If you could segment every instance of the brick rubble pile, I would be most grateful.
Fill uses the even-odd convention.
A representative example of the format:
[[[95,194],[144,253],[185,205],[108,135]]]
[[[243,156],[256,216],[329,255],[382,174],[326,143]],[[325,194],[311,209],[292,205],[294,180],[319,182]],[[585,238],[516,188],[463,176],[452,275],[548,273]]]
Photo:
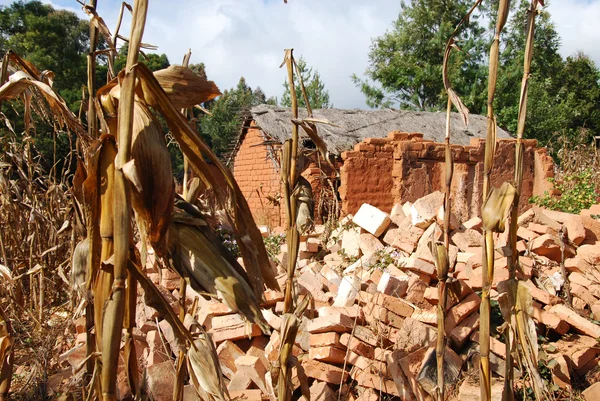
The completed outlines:
[[[293,368],[293,384],[297,397],[309,391],[311,401],[334,401],[340,394],[343,401],[373,401],[395,397],[405,400],[432,400],[436,381],[435,351],[437,290],[436,271],[428,242],[442,237],[443,193],[435,192],[414,202],[394,206],[389,214],[365,203],[354,216],[344,217],[323,244],[323,227],[317,227],[317,233],[302,237],[296,274],[297,295],[299,299],[310,294],[313,300],[303,318],[292,353],[299,363]],[[600,327],[596,322],[600,317],[600,204],[577,215],[533,208],[519,216],[518,243],[521,268],[517,276],[527,284],[533,299],[533,317],[539,334],[548,340],[539,346],[544,352],[552,376],[550,384],[570,392],[573,376],[582,378],[600,363]],[[200,301],[197,319],[212,335],[231,397],[252,401],[272,399],[271,369],[279,354],[283,293],[269,290],[265,294],[263,313],[273,332],[266,337],[256,325],[250,325],[218,300],[207,300],[188,287],[187,297],[190,304],[195,297]],[[451,218],[450,251],[451,268],[460,284],[460,299],[449,299],[445,324],[448,343],[445,356],[447,384],[454,400],[478,400],[478,337],[482,258],[481,220],[476,217],[464,222]],[[173,362],[180,347],[167,322],[159,319],[154,310],[144,305],[140,296],[135,337],[141,368],[146,370],[147,388],[155,400],[171,400],[174,378]],[[146,271],[177,311],[179,276],[150,261]],[[495,237],[496,248],[492,300],[497,299],[508,276],[506,257],[506,232]],[[500,400],[505,366],[505,344],[492,337],[493,399]],[[565,263],[572,299],[572,308],[559,295],[564,284],[560,266],[561,254],[559,231],[563,225],[566,229]],[[64,356],[74,367],[85,353],[85,320],[79,319],[77,327],[79,345]],[[286,248],[284,244],[278,257],[279,284],[285,286]],[[600,384],[595,384],[582,393],[587,401],[600,394]],[[199,399],[188,384],[184,400]],[[124,378],[119,387],[123,393],[128,391]]]

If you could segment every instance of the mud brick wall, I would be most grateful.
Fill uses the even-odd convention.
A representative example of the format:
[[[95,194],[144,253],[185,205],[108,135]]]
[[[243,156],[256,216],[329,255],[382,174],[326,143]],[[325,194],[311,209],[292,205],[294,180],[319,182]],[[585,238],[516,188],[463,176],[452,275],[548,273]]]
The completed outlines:
[[[445,184],[444,144],[422,139],[422,134],[393,131],[385,139],[367,139],[356,145],[354,151],[342,153],[341,186],[342,210],[346,213],[355,213],[362,203],[368,203],[388,212],[395,203],[413,202],[423,196],[438,190],[443,191]],[[452,150],[455,168],[451,187],[453,207],[453,211],[462,221],[479,214],[481,206],[481,195],[483,182],[484,140],[478,138],[472,140],[469,146],[452,145]],[[521,211],[529,209],[528,199],[533,195],[537,195],[552,188],[546,179],[553,176],[553,163],[545,148],[537,148],[537,140],[524,140],[524,175],[520,207]],[[513,178],[515,159],[515,139],[502,139],[497,142],[495,162],[492,171],[492,185],[497,186]]]
[[[346,213],[355,213],[363,203],[368,203],[383,210],[389,211],[395,202],[392,190],[394,186],[394,179],[391,168],[394,164],[394,147],[387,138],[369,138],[355,146],[353,151],[343,152],[341,156],[343,161],[343,165],[340,171],[341,184],[339,188],[339,193],[342,203],[342,211]]]
[[[283,199],[279,205],[269,202],[268,197],[277,197],[281,192],[280,175],[267,151],[267,147],[263,145],[264,139],[253,120],[235,157],[233,165],[234,176],[244,196],[247,200],[257,225],[279,226],[283,220]]]

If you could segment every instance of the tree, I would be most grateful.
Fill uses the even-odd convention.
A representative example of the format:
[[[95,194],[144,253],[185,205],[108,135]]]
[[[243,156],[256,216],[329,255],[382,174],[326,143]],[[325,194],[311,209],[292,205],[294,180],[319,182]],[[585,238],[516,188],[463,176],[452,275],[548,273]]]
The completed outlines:
[[[54,86],[72,109],[76,110],[81,97],[81,87],[87,83],[86,56],[89,45],[89,32],[88,21],[80,20],[75,13],[63,10],[56,10],[50,5],[42,4],[41,0],[27,2],[19,1],[10,5],[0,7],[0,50],[3,54],[10,49],[22,57],[30,61],[41,70],[52,70],[55,74]]]
[[[166,54],[144,53],[145,54],[140,54],[138,60],[146,64],[151,71],[155,71],[169,67],[170,63]],[[125,67],[127,56],[128,50],[128,46],[122,46],[119,51],[114,63],[115,73],[117,73]]]
[[[449,36],[473,3],[469,0],[440,1],[436,0],[412,0],[408,4],[402,1],[400,14],[390,30],[380,37],[373,39],[369,54],[369,66],[366,71],[366,81],[353,74],[352,79],[365,95],[369,106],[374,107],[389,107],[396,106],[404,109],[437,110],[445,108],[446,102],[442,80],[442,66],[444,49]],[[450,78],[455,88],[462,94],[463,102],[470,108],[475,107],[474,100],[485,86],[486,74],[482,68],[487,42],[483,37],[484,30],[477,22],[477,16],[473,16],[456,38],[463,52],[453,52],[450,62]]]
[[[258,87],[254,90],[248,86],[244,77],[241,77],[236,87],[225,91],[219,98],[206,105],[211,114],[204,116],[200,119],[200,131],[202,136],[212,148],[217,155],[221,157],[225,155],[229,149],[235,137],[239,134],[244,114],[252,107],[261,104],[266,103],[267,99],[263,91]]]
[[[398,106],[404,109],[429,110],[443,110],[447,106],[441,75],[444,48],[448,37],[469,6],[469,2],[462,0],[440,2],[435,0],[412,0],[407,4],[403,2],[401,13],[390,31],[373,40],[369,56],[370,63],[364,80],[354,75],[352,79],[365,95],[367,104],[372,107],[385,107]],[[588,131],[588,138],[599,133],[600,100],[599,71],[590,58],[581,53],[563,60],[559,53],[560,38],[548,12],[542,9],[536,20],[534,49],[529,86],[527,117],[525,137],[538,139],[542,145],[548,144],[556,134],[576,135],[582,128]],[[458,44],[463,52],[453,52],[449,72],[452,85],[471,112],[475,114],[485,114],[486,110],[489,43],[494,26],[484,29],[474,16],[458,34]],[[528,0],[521,0],[512,4],[509,21],[501,38],[501,48],[495,106],[498,125],[511,132],[516,131],[525,42]],[[484,3],[479,13],[492,22],[496,21],[496,7]]]
[[[329,98],[329,94],[320,78],[320,74],[307,66],[307,64],[302,55],[297,61],[298,66],[306,91],[310,104],[313,109],[328,108],[332,107]],[[294,84],[299,107],[305,108],[306,106],[302,93],[298,76],[294,73]],[[286,79],[283,84],[284,88],[284,92],[281,101],[281,105],[285,107],[291,107],[291,95],[289,85]]]

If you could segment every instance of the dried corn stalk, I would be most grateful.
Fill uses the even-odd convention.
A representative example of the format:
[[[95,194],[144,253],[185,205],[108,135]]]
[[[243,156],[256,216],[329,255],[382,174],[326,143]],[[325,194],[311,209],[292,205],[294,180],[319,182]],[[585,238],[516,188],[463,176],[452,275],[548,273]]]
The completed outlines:
[[[0,401],[8,400],[8,394],[10,387],[13,371],[13,334],[10,322],[2,309],[0,307]]]
[[[545,387],[538,372],[537,343],[535,328],[531,319],[531,296],[521,283],[517,281],[516,273],[519,268],[519,255],[517,249],[517,232],[518,210],[523,177],[523,145],[522,140],[526,119],[528,83],[533,52],[534,33],[538,2],[543,5],[543,1],[532,0],[528,12],[527,38],[524,56],[524,71],[522,81],[519,108],[516,146],[515,150],[514,195],[510,210],[511,214],[508,237],[510,252],[508,263],[509,275],[506,298],[502,305],[502,314],[511,316],[506,321],[506,367],[503,396],[503,401],[514,401],[513,388],[514,375],[512,354],[517,348],[515,342],[518,338],[519,345],[518,349],[522,355],[522,360],[532,380],[534,393],[538,400],[544,399],[547,395]],[[564,248],[564,242],[561,240],[561,255]],[[564,270],[564,264],[560,265]]]
[[[453,104],[461,115],[466,127],[468,123],[468,115],[469,111],[464,105],[459,97],[451,87],[448,75],[448,64],[450,55],[453,48],[459,49],[455,44],[454,38],[461,27],[479,4],[482,0],[478,0],[456,26],[447,43],[444,54],[442,75],[444,86],[448,96],[446,122],[445,145],[445,175],[444,212],[444,244],[437,243],[432,240],[430,247],[436,266],[438,282],[438,295],[439,299],[437,311],[437,327],[438,331],[436,349],[437,375],[437,382],[436,397],[438,401],[443,401],[445,397],[444,368],[444,359],[446,343],[445,318],[448,290],[447,282],[450,274],[450,282],[454,281],[450,272],[449,253],[449,237],[451,214],[451,186],[454,166],[452,152],[450,144],[450,111]]]
[[[482,255],[482,288],[480,312],[480,371],[481,401],[487,401],[491,400],[491,373],[489,357],[490,347],[490,292],[494,266],[494,245],[493,232],[484,228],[484,243]],[[496,89],[499,51],[499,42],[500,36],[507,20],[510,4],[510,0],[499,0],[496,27],[494,37],[490,50],[489,72],[488,79],[487,118],[487,132],[485,148],[482,197],[484,201],[488,199],[488,194],[490,182],[490,176],[493,164],[496,142],[496,120],[494,114],[493,103]]]

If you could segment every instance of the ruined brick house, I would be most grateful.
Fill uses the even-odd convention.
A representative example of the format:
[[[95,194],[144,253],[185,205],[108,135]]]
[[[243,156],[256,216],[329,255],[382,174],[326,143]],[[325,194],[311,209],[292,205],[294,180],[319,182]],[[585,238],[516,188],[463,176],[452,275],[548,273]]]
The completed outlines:
[[[342,214],[355,213],[364,202],[388,212],[395,203],[415,200],[427,194],[444,188],[444,149],[445,113],[389,110],[355,110],[323,109],[314,111],[314,118],[327,121],[333,125],[318,124],[319,135],[325,142],[340,172],[337,177],[327,166],[317,151],[311,151],[310,164],[303,174],[311,183],[317,205],[326,203],[327,193],[336,195]],[[257,223],[275,226],[284,224],[283,203],[278,201],[281,193],[279,162],[281,144],[291,136],[291,110],[274,106],[262,105],[251,109],[244,122],[229,161],[241,190],[247,199]],[[477,215],[481,206],[481,194],[486,126],[486,117],[471,114],[467,129],[457,113],[451,115],[451,140],[455,166],[452,187],[453,211],[462,221]],[[523,189],[520,208],[525,209],[530,196],[540,194],[550,188],[546,178],[553,176],[553,163],[545,148],[538,148],[536,140],[525,140]],[[498,128],[495,164],[492,171],[492,184],[497,186],[513,177],[515,141],[508,132]],[[300,128],[302,147],[309,152],[316,147]],[[316,213],[322,213],[324,208],[316,208]]]

